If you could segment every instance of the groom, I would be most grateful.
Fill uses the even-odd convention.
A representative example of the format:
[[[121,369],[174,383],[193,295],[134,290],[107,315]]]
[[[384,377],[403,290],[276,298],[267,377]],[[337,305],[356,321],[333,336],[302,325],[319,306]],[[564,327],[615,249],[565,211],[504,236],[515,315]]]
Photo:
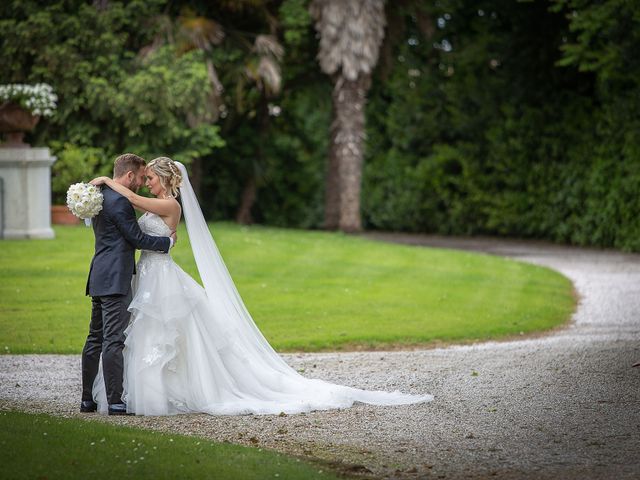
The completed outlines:
[[[132,276],[135,272],[135,249],[168,252],[175,241],[175,232],[169,237],[155,237],[144,234],[139,228],[132,205],[125,197],[106,186],[102,189],[103,199],[103,209],[93,220],[95,240],[95,253],[91,263],[85,294],[92,296],[92,308],[89,332],[82,354],[82,391],[81,412],[95,412],[98,408],[92,397],[92,387],[98,372],[101,353],[109,415],[126,415],[126,406],[122,401],[123,387],[123,362],[124,332],[129,322],[130,314],[127,310],[132,298],[131,289]],[[127,153],[115,159],[113,180],[135,192],[144,183],[145,161],[139,156]]]

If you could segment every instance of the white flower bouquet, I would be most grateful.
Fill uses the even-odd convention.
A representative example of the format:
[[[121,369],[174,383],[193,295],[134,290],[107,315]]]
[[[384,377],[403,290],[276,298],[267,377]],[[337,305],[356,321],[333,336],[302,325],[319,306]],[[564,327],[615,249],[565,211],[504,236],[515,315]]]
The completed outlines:
[[[8,84],[0,85],[0,104],[4,102],[14,102],[30,112],[35,116],[52,116],[54,112],[58,98],[53,91],[52,87],[44,82],[32,85],[26,84]]]
[[[67,192],[67,205],[70,211],[76,216],[85,220],[86,225],[90,226],[91,222],[91,218],[98,214],[102,210],[103,196],[99,188],[91,184],[85,183],[77,183],[70,186]]]

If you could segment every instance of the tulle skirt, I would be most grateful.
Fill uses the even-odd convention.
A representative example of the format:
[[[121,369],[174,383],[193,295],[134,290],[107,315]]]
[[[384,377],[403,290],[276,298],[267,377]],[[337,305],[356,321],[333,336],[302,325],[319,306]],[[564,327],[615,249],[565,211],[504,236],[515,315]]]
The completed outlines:
[[[247,340],[243,334],[224,325],[225,315],[220,315],[209,301],[203,288],[167,255],[143,252],[132,286],[134,295],[130,308],[131,320],[127,330],[124,351],[124,400],[128,411],[140,415],[167,415],[196,412],[218,415],[296,413],[349,407],[357,402],[381,405],[397,405],[431,401],[431,395],[410,395],[399,392],[369,391],[329,383],[321,380],[305,378],[291,368],[274,352]],[[101,370],[94,384],[94,397],[103,413],[108,408]]]

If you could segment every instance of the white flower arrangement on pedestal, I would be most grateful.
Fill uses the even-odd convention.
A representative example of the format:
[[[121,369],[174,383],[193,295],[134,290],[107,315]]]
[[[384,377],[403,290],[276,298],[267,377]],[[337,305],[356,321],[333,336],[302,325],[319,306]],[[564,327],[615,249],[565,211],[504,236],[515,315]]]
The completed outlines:
[[[45,117],[52,116],[57,106],[57,102],[58,98],[49,84],[42,83],[32,85],[26,84],[10,84],[0,85],[0,103],[11,102],[17,104],[35,116],[43,116]]]
[[[70,211],[76,216],[84,220],[87,226],[91,226],[91,219],[95,216],[102,210],[103,196],[99,188],[91,184],[85,183],[77,183],[70,186],[67,192],[67,205]]]

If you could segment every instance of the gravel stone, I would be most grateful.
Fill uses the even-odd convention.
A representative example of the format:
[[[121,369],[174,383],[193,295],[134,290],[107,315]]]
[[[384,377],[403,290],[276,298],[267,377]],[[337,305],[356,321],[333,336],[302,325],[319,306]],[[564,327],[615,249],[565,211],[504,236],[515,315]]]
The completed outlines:
[[[350,409],[292,415],[246,416],[211,416],[198,414],[169,417],[114,417],[78,413],[81,384],[79,355],[0,355],[0,409],[39,412],[190,435],[276,450],[314,461],[350,476],[370,478],[628,479],[640,479],[640,368],[631,367],[640,360],[640,255],[557,246],[544,243],[487,239],[456,239],[433,236],[394,234],[366,234],[367,238],[411,244],[464,249],[500,255],[556,269],[571,279],[581,300],[570,324],[551,333],[498,342],[405,351],[290,354],[282,355],[294,369],[304,369],[305,375],[357,387],[434,394],[434,402],[419,405],[388,407],[357,405]]]

